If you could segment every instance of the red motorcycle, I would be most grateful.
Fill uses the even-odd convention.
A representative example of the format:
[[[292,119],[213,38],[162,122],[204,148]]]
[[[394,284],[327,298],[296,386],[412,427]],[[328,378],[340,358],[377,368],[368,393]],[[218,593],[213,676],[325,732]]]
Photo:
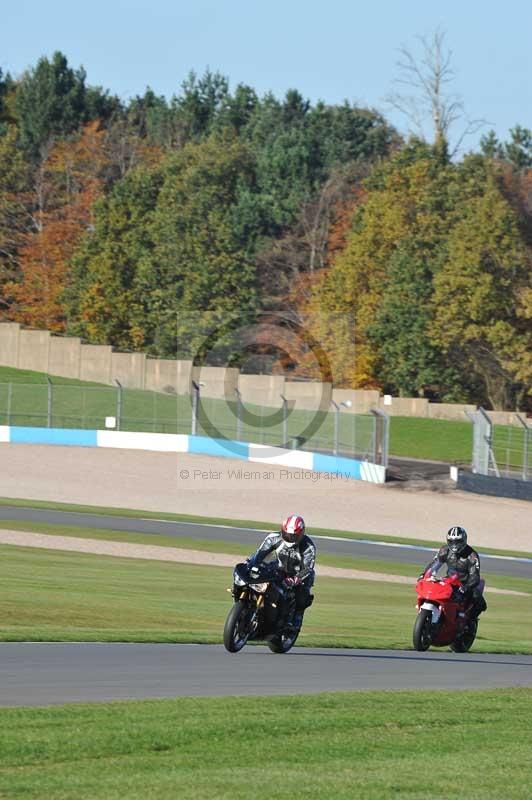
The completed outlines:
[[[478,624],[478,620],[472,618],[472,603],[465,601],[458,592],[461,582],[455,575],[442,578],[422,576],[417,582],[416,587],[418,612],[413,631],[413,646],[416,651],[426,651],[432,645],[439,647],[448,646],[455,652],[467,652],[471,647],[476,637]]]

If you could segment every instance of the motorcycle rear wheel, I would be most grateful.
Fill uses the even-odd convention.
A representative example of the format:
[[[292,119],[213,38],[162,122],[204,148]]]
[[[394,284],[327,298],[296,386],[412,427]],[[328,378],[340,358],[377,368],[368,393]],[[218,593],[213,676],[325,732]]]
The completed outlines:
[[[418,613],[414,626],[413,633],[413,645],[415,650],[422,652],[427,651],[432,643],[431,627],[432,625],[432,614],[430,610],[422,609]]]
[[[458,653],[464,653],[469,651],[475,640],[478,627],[478,620],[471,620],[463,632],[450,646],[451,650]]]
[[[282,634],[271,637],[268,642],[268,646],[272,653],[283,654],[288,652],[294,645],[298,637],[300,631],[298,630],[289,635]]]
[[[246,620],[249,610],[247,604],[241,601],[237,601],[230,610],[225,623],[223,637],[224,646],[228,652],[235,653],[240,651],[246,644],[251,633],[251,629],[246,624]]]

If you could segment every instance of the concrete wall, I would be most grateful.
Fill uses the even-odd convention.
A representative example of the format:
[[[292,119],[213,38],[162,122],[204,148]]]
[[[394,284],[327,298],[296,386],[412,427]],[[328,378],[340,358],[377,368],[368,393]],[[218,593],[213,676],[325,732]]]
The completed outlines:
[[[17,323],[2,323],[0,326],[0,365],[12,367],[17,367],[18,359],[20,325]]]
[[[145,368],[145,375],[144,388],[149,390],[158,391],[169,392],[181,395],[190,394],[192,369],[192,362],[184,360],[159,359],[147,358]]]
[[[428,416],[433,419],[442,419],[458,421],[467,421],[466,411],[473,412],[478,408],[474,405],[461,404],[443,403],[429,403],[428,408]]]
[[[201,389],[201,396],[220,399],[223,398],[229,401],[235,400],[235,391],[238,387],[239,370],[235,368],[215,367],[192,367],[192,377],[198,383],[202,384]]]
[[[428,409],[429,405],[428,399],[420,398],[406,398],[392,397],[390,405],[385,404],[383,396],[379,402],[379,407],[391,416],[405,416],[426,417],[430,415]]]
[[[246,403],[279,408],[282,404],[282,400],[281,396],[285,391],[285,381],[284,376],[274,375],[260,375],[240,374],[238,377],[238,388],[241,393],[243,402]]]
[[[111,375],[113,382],[117,381],[125,388],[144,388],[145,382],[145,370],[146,358],[145,354],[139,353],[119,353],[111,352]]]
[[[176,392],[181,395],[190,394],[193,369],[192,361],[186,360],[179,360],[176,362],[177,366],[177,379]]]
[[[330,410],[332,394],[332,387],[330,383],[285,381],[285,395],[288,401],[294,403],[296,410],[314,410],[320,408],[326,411]]]
[[[191,378],[205,385],[200,388],[204,397],[235,399],[235,389],[239,388],[245,403],[277,407],[281,406],[281,393],[298,409],[314,410],[320,407],[329,410],[332,398],[337,403],[351,401],[352,407],[343,409],[347,413],[368,413],[373,407],[379,407],[393,416],[410,416],[461,421],[466,421],[465,411],[475,411],[475,405],[443,403],[430,403],[424,398],[392,398],[388,406],[375,390],[332,389],[330,384],[308,381],[290,381],[279,375],[239,375],[238,369],[219,367],[193,367],[191,361],[147,358],[143,353],[113,353],[111,347],[81,344],[80,338],[54,336],[47,331],[22,329],[18,323],[0,323],[0,365],[44,372],[54,375],[113,385],[116,377],[124,387],[164,391],[171,391],[181,395],[190,394]],[[495,424],[520,425],[513,412],[488,412]]]
[[[49,363],[50,341],[51,337],[49,331],[33,330],[27,330],[21,329],[19,333],[18,368],[43,372],[48,372],[49,368]]]
[[[90,345],[82,344],[80,350],[80,379],[108,384],[112,384],[111,365],[111,357],[112,349],[110,346]]]
[[[351,402],[351,407],[342,409],[342,413],[367,413],[373,408],[378,408],[380,393],[376,390],[332,389],[332,399],[339,404],[343,402]]]
[[[80,379],[81,349],[81,340],[78,338],[52,336],[50,340],[50,346],[48,372],[52,375],[76,379]]]

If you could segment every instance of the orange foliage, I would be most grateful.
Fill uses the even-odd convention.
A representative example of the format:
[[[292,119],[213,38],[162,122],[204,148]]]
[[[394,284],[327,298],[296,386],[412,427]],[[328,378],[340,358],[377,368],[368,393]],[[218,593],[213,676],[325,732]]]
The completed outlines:
[[[346,243],[346,239],[353,223],[354,216],[359,205],[363,203],[366,194],[363,188],[356,186],[353,190],[350,196],[337,202],[334,208],[332,216],[333,220],[329,230],[328,243],[328,262],[330,266],[334,262],[336,255],[344,249]]]
[[[56,143],[41,166],[35,185],[35,211],[33,215],[33,230],[25,236],[25,241],[19,252],[19,261],[22,278],[21,282],[6,284],[5,291],[13,300],[10,314],[13,319],[29,326],[47,328],[58,333],[65,329],[65,321],[61,298],[66,282],[70,259],[81,238],[90,226],[93,203],[103,192],[103,172],[108,163],[104,142],[104,135],[96,121],[86,126],[75,139]]]

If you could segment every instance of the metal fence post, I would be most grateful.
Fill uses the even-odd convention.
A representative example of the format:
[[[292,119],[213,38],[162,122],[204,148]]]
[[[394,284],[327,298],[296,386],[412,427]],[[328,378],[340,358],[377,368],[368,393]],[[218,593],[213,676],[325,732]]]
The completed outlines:
[[[529,439],[530,429],[526,421],[522,418],[520,414],[516,414],[517,419],[523,427],[523,454],[522,475],[522,479],[526,482],[528,475],[528,465],[529,443]]]
[[[333,453],[334,455],[338,455],[339,422],[339,418],[340,412],[342,407],[350,408],[352,404],[350,400],[337,403],[331,399],[331,404],[335,407],[334,416],[334,430]]]
[[[198,410],[200,397],[200,384],[192,380],[192,387],[193,391],[192,398],[192,412],[191,431],[191,435],[196,435],[197,433]]]
[[[53,392],[52,383],[51,379],[47,376],[48,387],[47,400],[47,427],[50,428],[52,427],[52,422],[53,400]]]
[[[7,405],[7,425],[10,426],[11,424],[11,419],[12,397],[12,382],[9,382],[8,386]]]
[[[334,423],[333,446],[333,454],[336,455],[338,454],[338,427],[340,407],[334,400],[330,400],[335,409],[334,414]]]
[[[236,437],[237,441],[240,441],[242,433],[242,398],[240,390],[237,388],[235,388],[236,402]]]
[[[387,467],[388,465],[389,439],[389,415],[381,409],[371,409],[371,412],[374,417],[374,463]]]
[[[118,379],[114,379],[117,386],[117,405],[116,418],[116,430],[120,431],[121,429],[122,408],[123,400],[122,393],[123,395],[123,388],[121,384]]]
[[[286,397],[282,394],[281,395],[283,412],[282,433],[282,442],[284,447],[287,447],[288,443],[287,436],[288,406],[288,401]]]

